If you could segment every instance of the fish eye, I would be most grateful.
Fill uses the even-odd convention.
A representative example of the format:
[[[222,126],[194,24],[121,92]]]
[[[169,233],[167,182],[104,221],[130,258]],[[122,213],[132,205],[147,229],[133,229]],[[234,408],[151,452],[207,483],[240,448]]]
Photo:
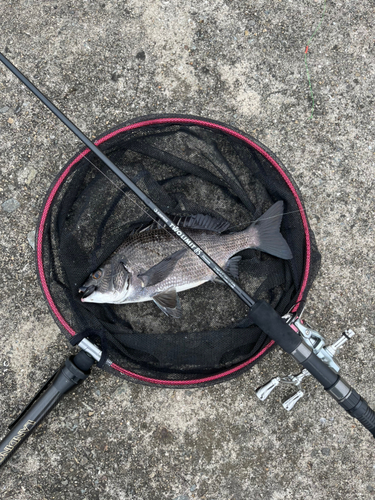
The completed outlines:
[[[98,269],[100,270],[98,270],[94,273],[92,274],[92,278],[97,279],[99,279],[102,275],[102,270]]]

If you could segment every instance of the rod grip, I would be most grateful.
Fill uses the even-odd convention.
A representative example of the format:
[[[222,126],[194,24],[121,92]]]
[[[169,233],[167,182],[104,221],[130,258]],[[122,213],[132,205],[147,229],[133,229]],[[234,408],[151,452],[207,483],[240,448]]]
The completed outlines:
[[[355,418],[375,437],[375,413],[370,407],[366,401],[353,389],[350,395],[346,400],[339,402],[339,403],[351,416]]]
[[[301,343],[301,338],[267,302],[263,301],[257,301],[251,309],[249,315],[250,319],[268,335],[272,339],[290,355]]]

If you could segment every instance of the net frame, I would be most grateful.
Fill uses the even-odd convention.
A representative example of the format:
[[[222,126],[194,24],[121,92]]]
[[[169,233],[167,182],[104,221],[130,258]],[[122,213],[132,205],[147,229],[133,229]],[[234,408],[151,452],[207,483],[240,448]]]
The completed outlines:
[[[295,298],[291,312],[298,314],[303,305],[312,282],[318,270],[320,258],[316,248],[314,237],[309,225],[300,195],[296,186],[290,175],[277,157],[267,148],[254,138],[236,129],[218,121],[187,115],[153,115],[133,119],[101,135],[94,143],[98,146],[104,145],[109,141],[125,134],[130,134],[134,131],[156,127],[166,127],[174,125],[188,127],[200,127],[229,136],[246,144],[246,146],[256,151],[274,168],[285,187],[290,191],[298,208],[304,235],[304,263],[303,274],[297,296]],[[129,369],[115,362],[104,366],[105,370],[136,382],[167,387],[182,387],[207,385],[220,382],[237,376],[250,368],[273,348],[274,342],[264,337],[248,359],[210,374],[202,374],[197,376],[176,378],[172,379],[161,372],[159,376],[148,376],[140,371]],[[77,331],[69,324],[69,320],[62,314],[50,289],[49,278],[46,271],[44,262],[45,242],[45,228],[57,195],[76,165],[89,153],[89,149],[83,149],[68,162],[58,175],[47,194],[41,213],[36,236],[36,255],[39,280],[47,302],[55,320],[62,331],[69,338],[76,335]],[[287,311],[278,311],[284,315]]]

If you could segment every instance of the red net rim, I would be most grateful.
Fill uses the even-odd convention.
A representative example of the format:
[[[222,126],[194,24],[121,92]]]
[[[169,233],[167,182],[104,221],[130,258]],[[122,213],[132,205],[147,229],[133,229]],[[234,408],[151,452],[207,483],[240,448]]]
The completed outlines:
[[[199,126],[217,130],[243,141],[260,153],[263,157],[269,161],[278,172],[292,193],[298,206],[305,234],[306,247],[304,276],[297,300],[292,312],[296,311],[306,288],[310,271],[311,249],[310,234],[307,220],[302,203],[294,186],[282,168],[273,157],[258,144],[239,132],[219,123],[204,119],[173,117],[166,118],[156,118],[143,120],[124,126],[105,135],[95,142],[96,147],[119,134],[144,127],[159,125],[184,125]],[[60,187],[73,168],[90,150],[87,148],[74,158],[71,163],[66,166],[51,189],[43,208],[37,233],[36,247],[37,266],[42,288],[47,301],[59,324],[73,337],[76,333],[61,314],[53,300],[47,282],[44,270],[42,253],[44,229],[51,205]],[[125,369],[113,363],[109,367],[129,377],[142,382],[166,386],[184,386],[202,384],[219,380],[234,374],[244,369],[269,351],[275,342],[271,340],[265,347],[254,356],[236,366],[214,375],[193,380],[166,380],[147,377]]]

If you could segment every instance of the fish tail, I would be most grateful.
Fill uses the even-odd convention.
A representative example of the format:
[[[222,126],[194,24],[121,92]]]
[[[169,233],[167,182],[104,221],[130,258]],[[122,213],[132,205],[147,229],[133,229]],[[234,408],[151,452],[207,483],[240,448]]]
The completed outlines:
[[[252,239],[255,241],[255,245],[252,245],[252,247],[277,257],[288,260],[288,259],[292,259],[293,255],[287,242],[280,232],[280,228],[283,214],[283,201],[278,201],[265,212],[262,216],[249,226],[249,228],[245,231],[252,235]]]

